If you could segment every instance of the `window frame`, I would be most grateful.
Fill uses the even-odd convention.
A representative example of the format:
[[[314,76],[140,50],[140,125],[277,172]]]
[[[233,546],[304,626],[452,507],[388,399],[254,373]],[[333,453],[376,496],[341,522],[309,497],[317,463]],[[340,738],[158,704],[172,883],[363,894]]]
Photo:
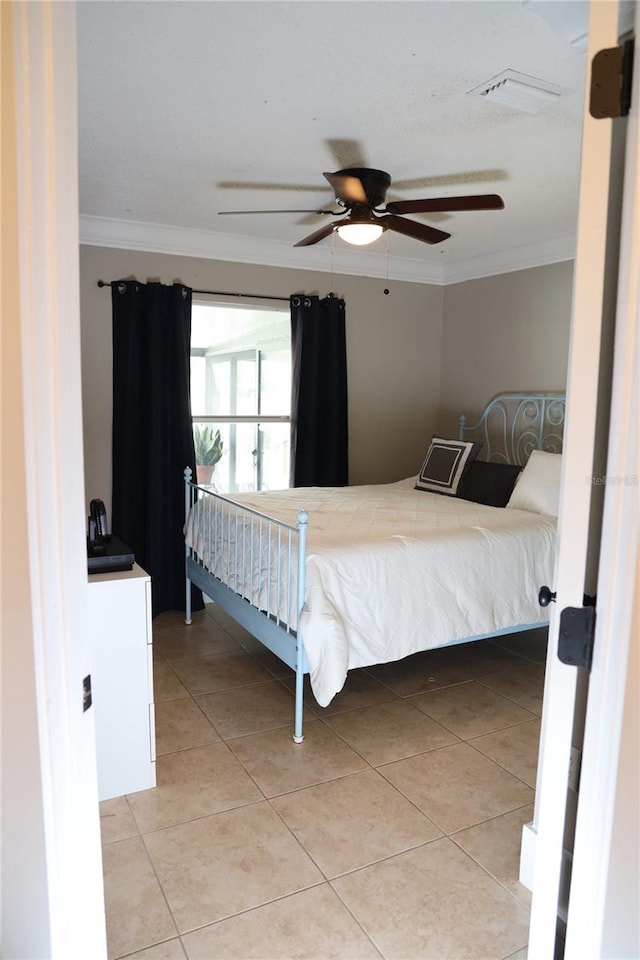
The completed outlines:
[[[256,445],[255,450],[259,452],[260,442],[260,425],[271,423],[291,423],[291,411],[287,414],[199,414],[192,411],[192,428],[197,424],[233,425],[243,424],[254,425],[256,433]],[[256,298],[248,305],[200,294],[193,297],[192,306],[231,308],[241,310],[261,310],[288,315],[288,308],[274,307],[272,302]],[[264,351],[264,346],[236,351],[227,350],[220,355],[220,359],[237,359],[241,354],[252,355],[256,362],[256,390],[257,406],[261,406],[260,385],[261,355]],[[261,450],[257,455],[255,475],[256,492],[261,489],[262,477]],[[193,347],[190,343],[190,357],[197,356],[206,357],[206,347]],[[232,454],[231,450],[230,476],[236,476],[235,446]],[[292,342],[289,338],[289,349]]]

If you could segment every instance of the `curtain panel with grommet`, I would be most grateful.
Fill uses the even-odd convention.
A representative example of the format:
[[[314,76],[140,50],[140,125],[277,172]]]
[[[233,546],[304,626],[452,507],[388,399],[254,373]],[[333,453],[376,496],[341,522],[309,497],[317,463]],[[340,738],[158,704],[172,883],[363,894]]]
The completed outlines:
[[[136,560],[152,578],[153,617],[167,610],[185,610],[184,495],[183,470],[190,465],[195,477],[195,461],[190,402],[190,350],[192,290],[181,284],[166,285],[125,280],[112,283],[113,402],[112,455],[112,531],[133,551]],[[203,609],[201,593],[194,588],[194,609]]]
[[[290,297],[291,320],[292,390],[290,476],[291,486],[343,486],[348,484],[348,410],[345,305],[344,300],[331,296],[321,299],[317,296],[295,294]]]

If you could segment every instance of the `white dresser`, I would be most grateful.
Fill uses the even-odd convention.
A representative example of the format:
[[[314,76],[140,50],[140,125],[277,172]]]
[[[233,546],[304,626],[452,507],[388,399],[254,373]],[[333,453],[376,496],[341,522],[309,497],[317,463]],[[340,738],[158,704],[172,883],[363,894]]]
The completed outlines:
[[[89,588],[88,620],[92,651],[92,697],[95,714],[96,745],[99,799],[103,800],[146,789],[156,785],[151,608],[151,578],[139,565],[135,564],[131,571],[96,574],[88,576]]]

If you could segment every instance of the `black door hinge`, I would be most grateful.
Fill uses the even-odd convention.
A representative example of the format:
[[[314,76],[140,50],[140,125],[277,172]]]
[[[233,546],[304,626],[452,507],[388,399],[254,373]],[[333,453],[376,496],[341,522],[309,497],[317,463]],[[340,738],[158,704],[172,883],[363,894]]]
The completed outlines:
[[[83,695],[82,699],[83,713],[91,707],[92,702],[91,676],[89,673],[83,680]]]
[[[589,671],[592,665],[593,655],[596,612],[593,605],[578,607],[567,607],[561,612],[560,619],[558,645],[558,658],[565,664],[578,667]]]
[[[632,77],[634,49],[634,41],[632,37],[619,46],[602,50],[595,55],[592,62],[589,109],[590,115],[596,119],[624,117],[628,115],[631,103]]]

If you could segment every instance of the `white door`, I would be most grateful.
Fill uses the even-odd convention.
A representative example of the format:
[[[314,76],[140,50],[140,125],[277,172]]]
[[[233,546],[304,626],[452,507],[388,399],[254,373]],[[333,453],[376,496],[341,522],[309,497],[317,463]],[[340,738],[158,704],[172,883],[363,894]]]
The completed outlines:
[[[568,376],[568,402],[564,449],[558,551],[554,585],[558,600],[551,609],[547,666],[534,823],[523,838],[523,858],[533,855],[533,893],[529,949],[529,960],[549,960],[554,954],[558,911],[565,917],[578,797],[575,776],[582,746],[588,689],[587,672],[560,662],[557,656],[560,614],[565,607],[583,607],[583,593],[597,593],[603,499],[607,474],[607,450],[620,225],[620,217],[626,120],[593,119],[589,112],[590,65],[597,51],[617,46],[619,34],[619,3],[596,0],[590,4],[590,11],[577,250],[574,283],[572,328]],[[580,922],[579,912],[571,911],[566,942],[573,937],[574,924]],[[598,617],[606,597],[598,595]],[[598,953],[574,953],[582,959]]]
[[[86,620],[87,577],[85,536],[80,355],[75,5],[71,3],[2,3],[2,189],[3,281],[5,262],[9,264],[2,295],[2,450],[11,454],[3,463],[2,622],[0,645],[2,656],[2,957],[61,960],[101,960],[107,956],[105,929],[94,727],[84,681],[92,672]]]

